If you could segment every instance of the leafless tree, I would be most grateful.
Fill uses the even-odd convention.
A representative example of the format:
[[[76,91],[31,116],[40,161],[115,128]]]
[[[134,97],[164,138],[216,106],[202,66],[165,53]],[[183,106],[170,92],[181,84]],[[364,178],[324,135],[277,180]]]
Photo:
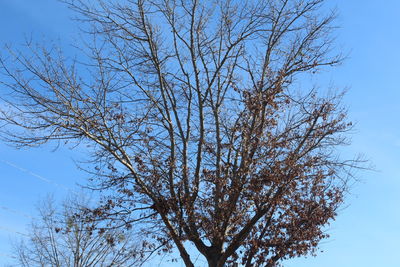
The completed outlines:
[[[190,255],[195,249],[207,259],[209,266],[221,266],[240,263],[246,266],[274,266],[284,259],[315,253],[319,241],[326,237],[325,226],[333,219],[347,189],[350,169],[357,166],[358,161],[341,159],[337,148],[347,143],[346,132],[352,127],[346,118],[346,110],[340,105],[342,92],[322,93],[314,88],[306,89],[303,83],[325,67],[334,66],[342,62],[342,56],[334,51],[332,36],[334,14],[323,7],[323,0],[148,0],[96,1],[70,0],[65,3],[75,11],[85,36],[84,56],[78,60],[64,56],[57,48],[32,48],[29,55],[9,50],[8,57],[1,60],[4,87],[9,94],[3,93],[4,106],[1,119],[8,124],[3,128],[2,137],[17,146],[33,146],[56,140],[88,145],[94,181],[98,188],[110,192],[102,205],[91,211],[92,219],[107,219],[114,227],[141,228],[145,246],[161,246],[164,253],[176,249],[186,266],[195,266]]]
[[[78,198],[71,199],[65,202],[61,211],[57,210],[54,205],[53,199],[49,198],[38,208],[39,214],[39,218],[35,219],[29,228],[28,236],[15,246],[15,252],[18,266],[31,267],[37,266],[68,267],[82,267],[97,266],[101,267],[116,266],[138,266],[140,263],[140,254],[136,250],[135,241],[130,239],[128,234],[121,230],[112,230],[104,227],[103,222],[87,221],[85,218],[86,203]]]

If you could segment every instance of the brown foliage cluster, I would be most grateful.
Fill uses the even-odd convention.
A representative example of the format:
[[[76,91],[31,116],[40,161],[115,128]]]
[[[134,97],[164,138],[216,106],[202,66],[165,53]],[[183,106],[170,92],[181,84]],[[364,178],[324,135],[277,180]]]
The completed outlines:
[[[165,253],[176,247],[186,266],[194,266],[186,244],[191,243],[207,260],[210,267],[239,262],[247,266],[273,266],[281,260],[314,252],[320,240],[326,237],[324,227],[333,219],[347,189],[348,169],[357,165],[357,161],[341,160],[337,154],[337,147],[346,143],[343,134],[352,127],[346,120],[346,112],[340,105],[341,93],[322,97],[315,89],[307,90],[300,86],[300,81],[314,74],[323,67],[337,65],[343,58],[332,53],[331,35],[333,14],[321,15],[323,0],[223,0],[209,1],[187,0],[132,0],[113,2],[73,0],[66,3],[74,10],[93,43],[84,48],[87,57],[84,64],[66,58],[56,50],[32,50],[32,57],[14,53],[14,63],[10,66],[5,59],[1,60],[3,72],[8,76],[4,83],[10,89],[11,97],[5,100],[12,108],[2,110],[2,118],[13,129],[2,136],[20,146],[40,144],[52,140],[77,140],[87,145],[94,165],[93,180],[101,189],[111,193],[101,206],[93,211],[93,217],[109,219],[112,227],[135,227],[146,239],[144,246],[161,249]]]

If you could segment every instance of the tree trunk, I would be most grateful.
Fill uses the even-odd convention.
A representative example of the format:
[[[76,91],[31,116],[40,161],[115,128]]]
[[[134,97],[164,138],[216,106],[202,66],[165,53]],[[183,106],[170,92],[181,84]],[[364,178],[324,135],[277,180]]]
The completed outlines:
[[[226,264],[222,263],[220,263],[221,257],[222,256],[221,252],[214,248],[213,250],[212,248],[206,256],[208,262],[208,266],[211,267],[222,267]]]

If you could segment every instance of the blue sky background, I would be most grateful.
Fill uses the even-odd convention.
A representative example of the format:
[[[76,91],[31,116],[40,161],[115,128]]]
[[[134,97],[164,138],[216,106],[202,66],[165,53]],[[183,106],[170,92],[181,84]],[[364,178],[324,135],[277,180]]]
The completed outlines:
[[[333,82],[338,87],[350,87],[345,101],[350,110],[350,117],[357,123],[352,145],[344,153],[363,153],[376,166],[377,172],[359,172],[360,182],[353,187],[352,194],[348,196],[347,206],[327,230],[332,236],[321,244],[321,248],[324,252],[316,256],[284,262],[285,267],[375,267],[379,266],[392,267],[400,266],[398,255],[400,232],[400,94],[399,86],[400,68],[400,1],[396,0],[375,1],[371,0],[327,0],[329,5],[337,7],[340,15],[336,23],[341,27],[337,32],[337,44],[346,52],[350,52],[349,58],[344,65],[321,76],[321,82],[327,84]],[[52,152],[53,146],[45,146],[40,148],[25,150],[15,150],[0,142],[0,266],[9,261],[10,243],[21,233],[26,233],[26,226],[35,214],[35,206],[39,199],[52,192],[59,200],[66,195],[68,190],[76,190],[75,183],[84,181],[85,174],[78,171],[72,159],[84,156],[78,151],[63,149]],[[71,43],[77,37],[75,25],[69,20],[70,13],[64,6],[54,0],[0,0],[0,48],[6,43],[17,45],[22,43],[25,36],[33,35],[35,40],[54,39],[63,44]],[[157,258],[150,266],[180,266],[162,263]]]

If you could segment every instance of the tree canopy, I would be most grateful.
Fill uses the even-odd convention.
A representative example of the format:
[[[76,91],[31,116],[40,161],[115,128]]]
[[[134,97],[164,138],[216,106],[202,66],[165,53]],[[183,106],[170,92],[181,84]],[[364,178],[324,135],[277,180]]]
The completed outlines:
[[[346,192],[351,168],[357,167],[358,161],[339,157],[338,147],[346,143],[346,132],[352,127],[341,104],[342,92],[332,91],[329,95],[302,85],[297,80],[312,77],[325,67],[335,66],[342,62],[342,55],[335,50],[332,33],[335,14],[323,8],[324,0],[221,0],[209,1],[187,0],[155,0],[95,1],[71,0],[64,2],[76,12],[86,38],[81,50],[86,57],[68,58],[56,47],[36,47],[30,44],[30,54],[11,50],[0,61],[3,78],[2,98],[7,104],[1,110],[1,120],[7,124],[1,130],[2,137],[16,146],[33,146],[55,141],[87,146],[93,183],[104,192],[105,201],[86,215],[94,220],[105,219],[112,228],[123,227],[137,231],[143,239],[143,251],[156,250],[164,254],[176,249],[186,266],[194,266],[191,250],[196,250],[206,258],[210,267],[240,263],[246,266],[274,266],[282,260],[315,252],[321,239],[328,237],[323,228],[334,218]]]

